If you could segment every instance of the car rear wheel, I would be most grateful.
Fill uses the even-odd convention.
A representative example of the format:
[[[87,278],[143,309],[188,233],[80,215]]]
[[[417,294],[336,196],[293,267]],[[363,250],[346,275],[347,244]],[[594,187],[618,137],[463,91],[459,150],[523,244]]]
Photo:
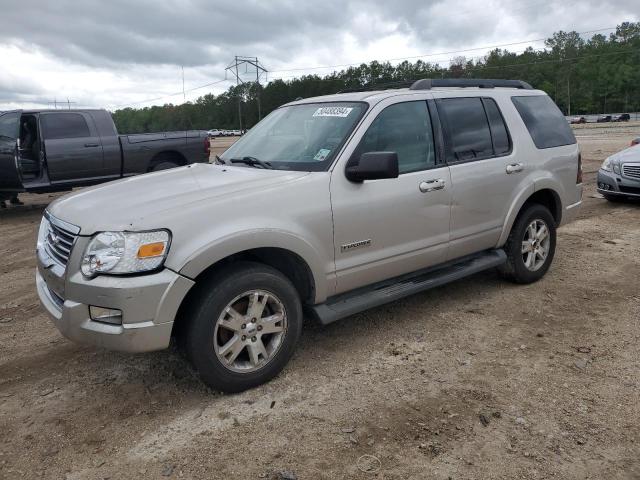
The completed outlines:
[[[549,210],[545,206],[538,204],[531,204],[521,212],[513,226],[504,248],[507,258],[507,263],[500,269],[503,276],[509,280],[520,284],[532,283],[543,277],[551,265],[555,253],[556,239],[556,228],[555,221]]]
[[[225,392],[238,392],[257,386],[275,377],[285,366],[294,352],[302,327],[302,308],[298,293],[289,280],[277,270],[262,264],[250,262],[239,262],[219,272],[202,286],[195,299],[186,330],[184,347],[189,358],[205,383],[214,389]]]
[[[161,161],[161,162],[154,164],[150,170],[154,172],[173,168],[180,166],[179,164],[173,161]]]

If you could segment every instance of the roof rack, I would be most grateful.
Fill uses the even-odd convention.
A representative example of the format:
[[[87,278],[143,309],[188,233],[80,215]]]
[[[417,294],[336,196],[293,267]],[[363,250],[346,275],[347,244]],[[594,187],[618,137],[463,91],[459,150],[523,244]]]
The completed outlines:
[[[534,88],[526,82],[519,80],[487,79],[478,79],[458,78],[456,79],[423,79],[415,81],[411,86],[409,90],[428,90],[437,87],[466,87],[489,88],[504,87],[502,88],[530,89]]]

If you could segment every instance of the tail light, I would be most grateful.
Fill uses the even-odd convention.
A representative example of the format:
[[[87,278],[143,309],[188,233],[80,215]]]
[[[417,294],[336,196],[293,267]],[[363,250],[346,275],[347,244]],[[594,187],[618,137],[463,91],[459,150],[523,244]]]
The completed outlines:
[[[206,155],[210,155],[210,140],[208,136],[207,136],[204,141],[204,152]]]
[[[579,153],[578,156],[578,166],[577,173],[576,184],[581,184],[583,181],[583,169],[582,164],[581,153]]]

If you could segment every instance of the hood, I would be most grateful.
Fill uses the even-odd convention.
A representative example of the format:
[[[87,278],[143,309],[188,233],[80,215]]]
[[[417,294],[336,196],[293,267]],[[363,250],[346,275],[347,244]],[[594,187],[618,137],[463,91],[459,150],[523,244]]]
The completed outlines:
[[[267,170],[248,167],[196,164],[128,178],[80,190],[60,198],[52,203],[47,209],[52,215],[81,228],[80,235],[91,235],[97,231],[112,230],[141,230],[147,228],[166,211],[185,210],[193,203],[228,201],[233,200],[237,201],[243,197],[243,192],[252,192],[277,185],[295,181],[306,176],[309,172],[297,172],[274,170]]]
[[[613,162],[621,164],[628,162],[640,162],[640,144],[625,149],[610,156],[609,159]]]

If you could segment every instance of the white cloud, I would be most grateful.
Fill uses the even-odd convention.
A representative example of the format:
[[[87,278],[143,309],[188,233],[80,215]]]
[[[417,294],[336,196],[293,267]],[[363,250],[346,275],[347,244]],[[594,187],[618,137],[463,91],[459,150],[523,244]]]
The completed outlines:
[[[4,61],[0,74],[0,110],[19,107],[43,107],[53,99],[78,102],[73,106],[117,106],[131,104],[138,107],[154,104],[182,102],[181,65],[184,65],[186,90],[225,78],[224,68],[236,54],[256,55],[272,72],[268,78],[288,78],[306,73],[328,74],[332,68],[284,72],[280,70],[323,65],[337,65],[415,56],[546,37],[558,29],[582,31],[614,26],[624,21],[638,21],[637,0],[573,0],[553,2],[541,1],[489,0],[480,4],[469,0],[446,1],[398,0],[373,3],[364,0],[340,1],[272,0],[268,3],[249,0],[225,3],[202,0],[178,0],[157,3],[151,0],[84,0],[80,2],[68,0],[24,0],[3,5],[3,27],[0,31],[0,57]],[[207,92],[221,93],[232,83],[224,82],[210,87],[189,92],[186,100],[192,100]],[[452,54],[423,58],[429,61],[447,62]],[[469,57],[481,55],[484,50],[465,53]],[[527,45],[516,45],[511,50],[520,51]]]

